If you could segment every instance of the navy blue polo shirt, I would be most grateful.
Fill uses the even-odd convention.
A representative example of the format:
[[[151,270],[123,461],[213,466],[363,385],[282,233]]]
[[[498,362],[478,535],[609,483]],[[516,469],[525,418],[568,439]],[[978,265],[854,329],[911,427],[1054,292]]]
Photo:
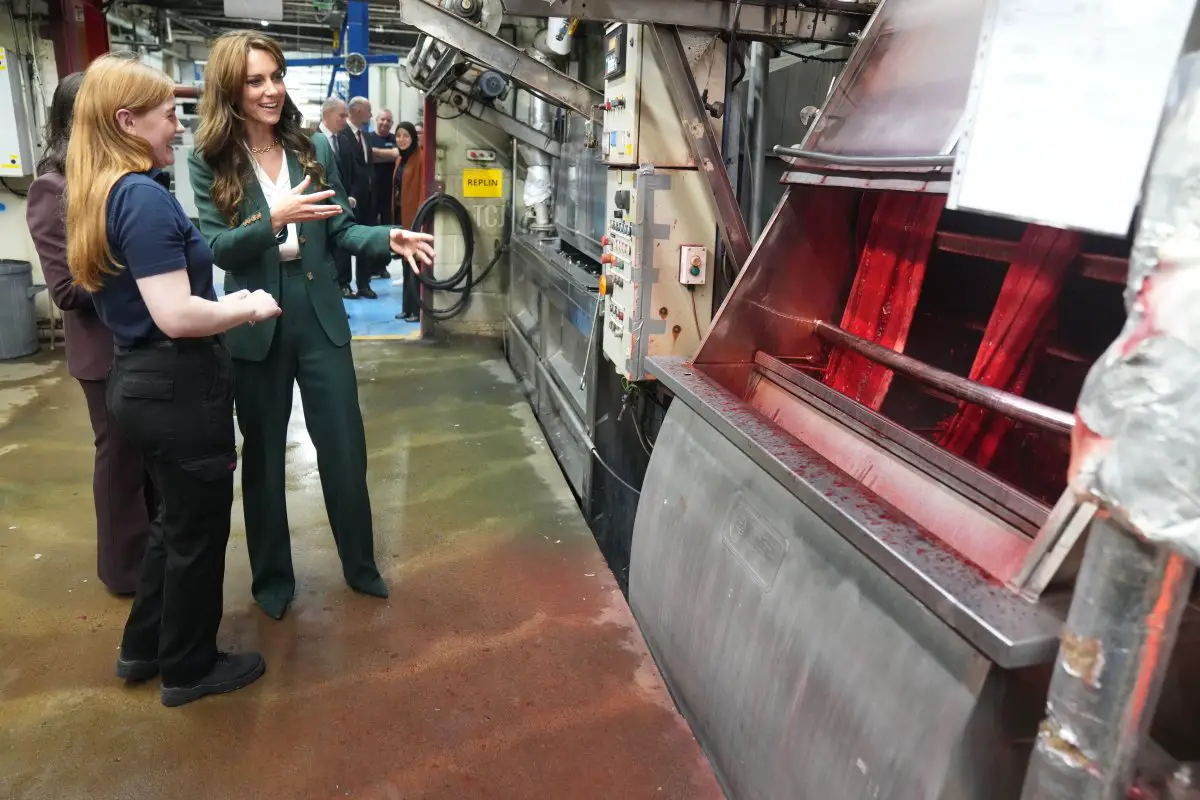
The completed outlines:
[[[108,195],[106,219],[108,243],[116,264],[123,265],[114,275],[104,275],[102,288],[93,295],[93,302],[100,318],[112,332],[117,346],[132,346],[150,341],[168,339],[155,324],[141,296],[135,280],[186,269],[193,296],[216,301],[213,283],[213,254],[207,243],[169,190],[169,176],[161,170],[153,169],[145,173],[130,173],[119,179]]]
[[[374,165],[375,175],[375,188],[380,190],[391,185],[395,165],[395,161],[376,161]],[[386,137],[371,131],[368,135],[370,146],[383,149],[392,148],[397,148],[396,135],[390,134]]]

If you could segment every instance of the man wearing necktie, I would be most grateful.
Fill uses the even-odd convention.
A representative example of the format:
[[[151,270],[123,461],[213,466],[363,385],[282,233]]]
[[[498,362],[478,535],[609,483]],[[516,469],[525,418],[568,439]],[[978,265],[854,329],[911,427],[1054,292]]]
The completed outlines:
[[[372,184],[374,157],[369,140],[363,130],[371,120],[372,112],[370,101],[364,97],[354,97],[348,103],[348,124],[336,137],[336,153],[339,169],[356,221],[363,222],[373,207],[372,196]],[[364,259],[356,259],[356,272],[357,296],[349,290],[349,266],[339,262],[339,268],[345,269],[343,296],[373,299],[378,296],[369,286],[372,265]],[[341,262],[349,260],[342,257]]]

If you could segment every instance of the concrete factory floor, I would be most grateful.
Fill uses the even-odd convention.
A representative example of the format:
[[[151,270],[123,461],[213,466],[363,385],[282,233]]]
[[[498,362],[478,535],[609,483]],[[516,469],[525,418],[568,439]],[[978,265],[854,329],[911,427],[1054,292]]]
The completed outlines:
[[[312,447],[297,402],[291,432],[289,498],[298,585],[297,600],[283,622],[273,622],[252,605],[239,499],[229,551],[222,644],[262,649],[269,665],[265,678],[247,690],[173,710],[160,706],[156,684],[127,689],[111,674],[127,603],[108,596],[97,581],[90,487],[91,437],[82,395],[56,353],[0,365],[0,797],[62,800],[116,798],[147,800],[323,798],[676,798],[696,800],[721,796],[708,765],[669,699],[658,672],[499,351],[371,342],[354,344],[367,429],[377,549],[393,597],[385,602],[352,594],[343,584],[323,511]]]

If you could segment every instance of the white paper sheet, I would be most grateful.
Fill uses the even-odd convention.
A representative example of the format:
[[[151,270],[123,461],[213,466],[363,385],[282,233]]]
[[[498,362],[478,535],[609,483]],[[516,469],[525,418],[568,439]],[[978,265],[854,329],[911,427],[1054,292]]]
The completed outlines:
[[[1135,5],[1111,0],[990,0],[967,107],[968,121],[961,139],[948,204],[952,207],[1118,236],[1127,234],[1158,129],[1165,97],[1193,14],[1194,0],[1143,0]]]

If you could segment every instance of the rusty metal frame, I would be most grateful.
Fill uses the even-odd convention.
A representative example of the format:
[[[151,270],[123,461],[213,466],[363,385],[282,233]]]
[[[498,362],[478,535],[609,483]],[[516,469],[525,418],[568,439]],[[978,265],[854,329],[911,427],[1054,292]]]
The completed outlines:
[[[587,21],[618,21],[631,23],[673,25],[685,28],[715,30],[735,30],[740,39],[799,40],[850,46],[855,44],[869,16],[861,13],[769,6],[719,0],[565,0],[549,5],[543,0],[502,0],[506,13],[515,16],[545,17],[548,13]]]
[[[523,88],[549,102],[576,112],[587,119],[593,114],[593,106],[601,100],[601,94],[585,84],[527,55],[516,47],[457,16],[422,0],[398,0],[401,17],[405,22],[423,33],[459,51],[472,60],[504,74]]]
[[[714,201],[719,230],[738,272],[748,261],[753,245],[720,150],[720,146],[699,93],[677,27],[665,25],[647,25],[648,40],[665,77],[669,95],[683,124],[686,141],[699,170],[705,177],[707,186]]]

